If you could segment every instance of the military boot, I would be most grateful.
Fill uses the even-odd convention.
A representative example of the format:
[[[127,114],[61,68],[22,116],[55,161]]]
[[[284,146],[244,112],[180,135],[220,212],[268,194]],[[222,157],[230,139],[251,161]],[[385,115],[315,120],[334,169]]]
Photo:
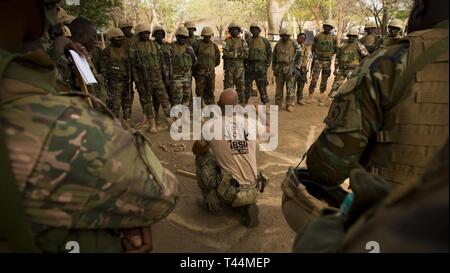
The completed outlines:
[[[293,112],[294,110],[294,109],[293,105],[287,105],[286,109],[288,113],[289,112]]]
[[[241,209],[241,213],[242,219],[244,226],[249,227],[254,227],[258,226],[259,222],[259,212],[258,208],[256,204],[250,204],[252,205],[243,206]]]
[[[148,130],[149,130],[151,134],[155,134],[157,133],[157,129],[156,122],[154,118],[150,118],[152,119],[149,119],[149,125]]]

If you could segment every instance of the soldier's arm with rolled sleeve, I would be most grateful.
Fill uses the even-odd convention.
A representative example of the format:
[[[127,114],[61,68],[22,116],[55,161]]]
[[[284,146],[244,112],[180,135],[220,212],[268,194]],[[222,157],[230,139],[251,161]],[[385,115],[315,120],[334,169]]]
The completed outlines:
[[[365,59],[355,71],[350,79],[339,88],[338,95],[334,99],[325,122],[327,126],[307,152],[307,166],[310,173],[323,184],[330,185],[339,185],[348,177],[351,169],[361,166],[367,167],[367,151],[369,143],[375,140],[376,134],[383,122],[383,105],[392,95],[392,89],[397,74],[401,73],[400,69],[406,62],[403,50],[400,46],[398,52],[390,53],[388,58],[385,57],[386,51],[379,51],[370,57]]]

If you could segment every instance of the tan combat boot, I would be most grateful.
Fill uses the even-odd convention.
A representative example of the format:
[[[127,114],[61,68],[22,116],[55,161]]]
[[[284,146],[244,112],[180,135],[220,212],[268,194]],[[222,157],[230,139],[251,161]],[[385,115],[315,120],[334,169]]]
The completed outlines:
[[[151,134],[155,134],[157,133],[157,129],[156,122],[154,118],[153,118],[149,120],[149,125],[148,130],[149,130]]]
[[[287,105],[286,109],[288,113],[289,112],[293,112],[294,110],[294,109],[293,105]]]

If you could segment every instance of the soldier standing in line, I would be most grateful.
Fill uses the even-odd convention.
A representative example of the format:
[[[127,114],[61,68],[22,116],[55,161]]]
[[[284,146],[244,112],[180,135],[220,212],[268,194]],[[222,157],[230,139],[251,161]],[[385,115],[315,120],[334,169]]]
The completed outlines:
[[[186,43],[187,45],[192,47],[192,46],[200,40],[200,37],[197,35],[195,35],[196,27],[194,23],[192,22],[185,22],[184,27],[188,29],[189,33],[189,37]]]
[[[355,29],[351,29],[347,35],[348,39],[338,50],[336,56],[334,73],[335,77],[330,95],[331,98],[338,89],[351,74],[354,70],[365,57],[369,55],[369,53],[365,47],[357,40],[358,36],[358,31]]]
[[[220,63],[220,59],[221,55],[218,46],[213,42],[211,40],[213,33],[212,28],[208,27],[204,27],[201,34],[204,39],[196,43],[193,46],[194,51],[198,59],[198,63],[194,70],[195,71],[194,75],[196,82],[196,95],[201,97],[204,103],[208,105],[215,103],[215,99],[214,95],[215,89],[215,69]]]
[[[323,32],[321,32],[315,36],[312,48],[313,60],[311,77],[312,77],[309,88],[309,98],[310,102],[314,102],[313,95],[315,91],[320,74],[322,73],[321,77],[320,90],[319,105],[325,105],[325,99],[324,94],[327,88],[327,81],[331,74],[331,65],[333,56],[337,53],[337,38],[330,32],[334,27],[333,23],[329,22],[323,23]]]
[[[241,27],[235,23],[231,23],[228,28],[228,31],[231,37],[227,37],[224,41],[223,47],[224,73],[224,89],[232,88],[235,86],[239,96],[239,104],[245,107],[246,101],[246,96],[244,90],[245,81],[244,78],[245,71],[244,64],[244,60],[248,58],[249,51],[247,43],[243,39],[238,36],[241,31]]]
[[[293,111],[294,98],[293,89],[293,76],[292,69],[294,64],[298,62],[298,58],[300,58],[300,50],[296,42],[291,39],[287,29],[286,28],[282,28],[279,33],[281,38],[274,47],[272,63],[272,69],[274,70],[274,74],[276,78],[276,86],[275,105],[276,103],[281,111],[284,94],[284,89],[286,86],[286,109],[289,113]]]
[[[372,54],[376,49],[378,42],[379,38],[376,33],[377,27],[377,25],[373,22],[369,22],[365,25],[364,29],[367,34],[367,35],[360,39],[360,42],[365,46],[369,53],[370,54]]]
[[[379,47],[383,47],[384,48],[393,45],[403,38],[402,37],[401,33],[403,29],[403,24],[401,20],[397,19],[394,19],[389,22],[388,27],[388,34],[381,39],[379,41]]]
[[[155,94],[162,106],[169,127],[173,120],[170,117],[170,104],[168,96],[164,86],[163,79],[164,71],[165,67],[163,57],[163,53],[158,43],[149,39],[151,30],[149,25],[138,25],[136,28],[136,32],[138,36],[138,40],[135,44],[135,49],[130,52],[134,78],[137,86],[143,111],[149,123],[149,130],[152,134],[157,133],[157,129],[152,101],[152,94]]]
[[[252,87],[253,81],[255,81],[260,94],[261,102],[266,105],[269,105],[269,99],[267,93],[267,70],[271,64],[272,56],[272,49],[269,41],[265,38],[260,36],[261,28],[257,23],[252,23],[250,27],[250,31],[252,35],[247,41],[249,50],[249,54],[248,59],[245,60],[245,86],[246,104],[247,104],[252,91]]]
[[[187,45],[187,41],[189,37],[189,31],[184,27],[179,27],[176,31],[176,41],[170,44],[170,57],[172,76],[171,74],[172,106],[184,104],[183,105],[189,106],[192,93],[192,67],[197,64],[197,58],[192,47]]]
[[[295,78],[296,90],[297,100],[297,104],[304,106],[306,105],[304,100],[303,99],[303,91],[304,87],[307,82],[308,66],[309,52],[307,48],[304,44],[306,40],[306,34],[304,33],[300,33],[297,37],[297,41],[298,45],[300,48],[300,57],[298,62],[296,65],[296,69],[298,69],[297,74]]]

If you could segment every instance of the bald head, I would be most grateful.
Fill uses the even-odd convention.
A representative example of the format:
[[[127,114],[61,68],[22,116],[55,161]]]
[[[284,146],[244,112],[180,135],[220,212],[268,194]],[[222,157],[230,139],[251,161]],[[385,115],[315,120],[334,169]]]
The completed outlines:
[[[219,102],[218,100],[218,104],[224,111],[224,109],[226,105],[230,105],[234,106],[238,104],[238,95],[236,91],[232,88],[231,88],[224,90],[220,95]]]

